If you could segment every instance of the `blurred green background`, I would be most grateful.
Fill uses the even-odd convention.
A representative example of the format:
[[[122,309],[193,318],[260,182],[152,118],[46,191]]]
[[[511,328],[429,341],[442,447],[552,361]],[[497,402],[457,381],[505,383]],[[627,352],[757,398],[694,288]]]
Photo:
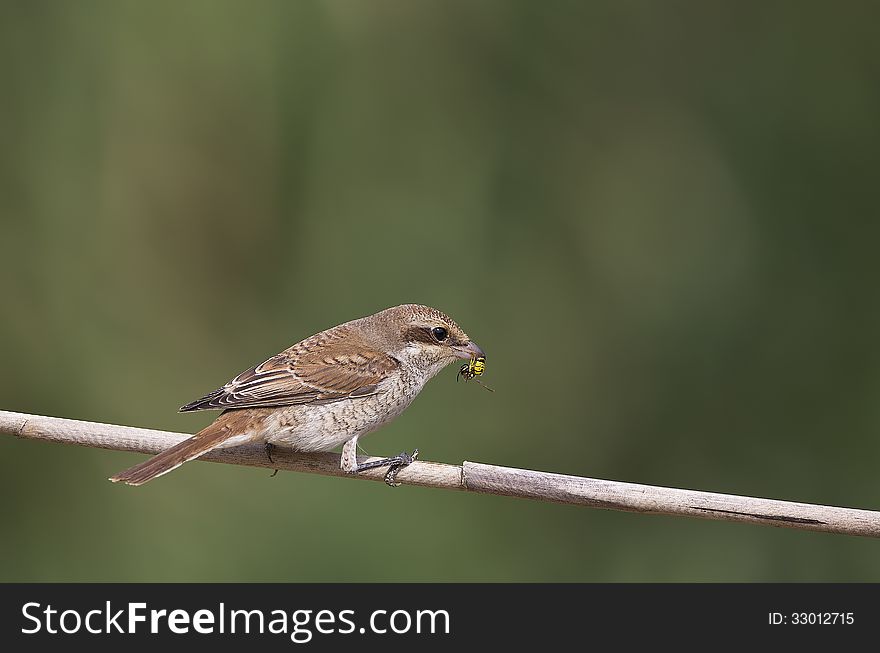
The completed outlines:
[[[403,417],[362,443],[375,456],[418,446],[427,460],[471,460],[619,480],[880,509],[880,323],[877,202],[880,191],[880,8],[874,3],[744,2],[261,2],[3,2],[0,6],[0,298],[0,407],[11,410],[191,432],[205,426],[212,414],[178,415],[175,409],[298,340],[326,327],[403,302],[427,303],[450,313],[488,353],[486,380],[496,394],[456,383],[454,366],[436,378]],[[754,526],[638,515],[286,473],[194,463],[141,489],[113,486],[105,478],[144,456],[0,438],[0,580],[189,581],[625,581],[880,580],[876,541]]]

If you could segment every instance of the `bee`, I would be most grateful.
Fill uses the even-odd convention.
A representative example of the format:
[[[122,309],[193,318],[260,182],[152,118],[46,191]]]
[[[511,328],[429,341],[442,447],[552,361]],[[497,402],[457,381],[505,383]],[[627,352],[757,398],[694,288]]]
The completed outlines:
[[[471,359],[468,364],[462,366],[459,371],[458,376],[464,376],[466,381],[483,374],[485,370],[485,356],[479,356]]]
[[[479,356],[471,359],[468,364],[465,364],[461,366],[456,377],[456,382],[462,376],[466,382],[472,379],[483,374],[485,370],[485,356]],[[489,391],[494,393],[494,390],[477,380],[477,383]]]

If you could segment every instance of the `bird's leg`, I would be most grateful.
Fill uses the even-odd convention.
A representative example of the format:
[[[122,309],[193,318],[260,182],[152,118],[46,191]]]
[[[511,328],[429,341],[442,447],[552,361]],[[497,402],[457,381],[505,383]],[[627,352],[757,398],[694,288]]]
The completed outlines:
[[[345,442],[343,446],[341,457],[341,467],[344,472],[352,474],[358,472],[357,453],[358,435]]]
[[[346,473],[355,474],[363,471],[380,467],[390,466],[385,478],[385,483],[392,487],[400,486],[395,480],[398,470],[412,463],[418,457],[418,449],[414,450],[411,455],[406,452],[402,452],[396,456],[360,464],[357,461],[357,455],[358,437],[356,436],[346,442],[343,446],[341,457],[341,467]]]
[[[416,448],[411,455],[406,452],[402,452],[396,456],[382,459],[361,464],[356,466],[354,473],[385,466],[390,466],[384,478],[386,484],[392,487],[396,487],[400,485],[396,480],[396,476],[400,469],[411,464],[418,456],[419,452]]]
[[[272,452],[276,446],[268,441],[265,444],[265,450],[270,463],[275,463],[272,459]],[[276,476],[279,470],[276,468],[273,473],[270,477],[271,478]]]

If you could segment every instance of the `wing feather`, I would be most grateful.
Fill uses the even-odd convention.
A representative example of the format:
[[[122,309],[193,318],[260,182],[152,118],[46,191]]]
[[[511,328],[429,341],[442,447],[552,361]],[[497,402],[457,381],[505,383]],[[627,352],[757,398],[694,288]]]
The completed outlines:
[[[330,401],[368,396],[377,392],[381,383],[393,372],[399,368],[398,360],[369,346],[354,333],[338,333],[342,328],[338,328],[311,337],[243,372],[222,387],[182,407],[181,412],[198,410],[280,406]]]

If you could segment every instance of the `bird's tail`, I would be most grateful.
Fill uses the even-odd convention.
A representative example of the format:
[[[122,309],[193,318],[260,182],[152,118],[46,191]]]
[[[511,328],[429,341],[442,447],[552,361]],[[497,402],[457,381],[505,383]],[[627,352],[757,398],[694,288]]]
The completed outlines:
[[[138,486],[173,470],[185,463],[196,458],[220,445],[235,434],[222,419],[218,420],[190,438],[141,463],[110,477],[111,482],[122,482],[129,485]]]

